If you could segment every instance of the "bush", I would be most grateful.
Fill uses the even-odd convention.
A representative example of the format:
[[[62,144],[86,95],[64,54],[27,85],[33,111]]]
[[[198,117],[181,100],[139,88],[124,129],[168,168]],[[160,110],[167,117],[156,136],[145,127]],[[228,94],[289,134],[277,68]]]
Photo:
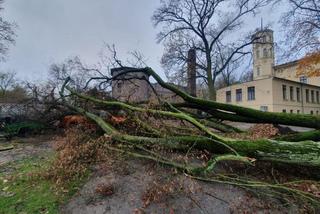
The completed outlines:
[[[46,127],[42,124],[37,122],[30,121],[26,121],[24,122],[19,122],[10,124],[6,124],[4,127],[4,131],[7,138],[10,138],[17,135],[24,135],[28,133],[33,134],[40,133]]]

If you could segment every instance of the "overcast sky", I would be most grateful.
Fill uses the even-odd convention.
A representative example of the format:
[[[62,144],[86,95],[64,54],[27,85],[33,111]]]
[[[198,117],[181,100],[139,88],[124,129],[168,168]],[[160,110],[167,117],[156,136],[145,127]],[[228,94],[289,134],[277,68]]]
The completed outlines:
[[[115,44],[123,58],[128,51],[138,50],[144,54],[148,59],[147,64],[162,73],[160,65],[160,60],[162,53],[162,45],[156,43],[156,35],[159,29],[154,29],[151,22],[151,16],[159,4],[159,0],[42,0],[6,0],[4,4],[5,11],[3,15],[6,20],[15,21],[19,26],[16,32],[18,36],[15,45],[10,48],[8,57],[6,62],[1,63],[0,69],[8,69],[16,72],[21,79],[32,80],[37,79],[42,80],[46,78],[49,65],[54,62],[60,62],[69,57],[78,55],[88,63],[95,63],[98,59],[98,55],[102,48],[104,43]],[[260,24],[260,18],[263,17],[265,23],[276,24],[277,15],[270,16],[271,12],[269,8],[259,15],[249,21],[249,25],[258,27]]]

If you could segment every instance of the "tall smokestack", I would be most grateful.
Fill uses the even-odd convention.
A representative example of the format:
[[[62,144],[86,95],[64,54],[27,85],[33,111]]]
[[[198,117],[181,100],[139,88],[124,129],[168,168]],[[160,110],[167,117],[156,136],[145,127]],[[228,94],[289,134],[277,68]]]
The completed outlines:
[[[188,88],[188,92],[189,92],[191,96],[196,96],[196,50],[193,48],[188,51],[188,69],[187,73],[188,79],[188,85],[187,83]]]

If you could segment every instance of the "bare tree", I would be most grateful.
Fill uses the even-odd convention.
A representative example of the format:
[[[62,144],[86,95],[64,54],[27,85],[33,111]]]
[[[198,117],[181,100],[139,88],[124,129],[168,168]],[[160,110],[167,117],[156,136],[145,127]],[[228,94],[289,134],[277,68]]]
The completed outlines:
[[[3,60],[8,50],[10,44],[13,44],[15,41],[16,33],[15,35],[14,28],[16,28],[16,24],[11,22],[9,22],[3,19],[3,17],[1,17],[2,13],[0,16],[0,58]],[[2,5],[4,1],[5,0],[0,0],[0,14],[3,10],[3,9]]]
[[[172,75],[176,78],[183,76],[181,68],[186,64],[186,51],[192,47],[198,51],[198,61],[197,65],[198,71],[198,78],[202,78],[208,85],[210,99],[215,99],[215,95],[214,84],[217,77],[227,66],[230,62],[234,61],[251,52],[246,51],[246,47],[252,43],[252,38],[248,36],[241,40],[237,39],[231,43],[232,38],[231,33],[236,31],[242,26],[244,17],[251,14],[255,14],[260,7],[266,6],[269,0],[239,0],[235,1],[229,0],[173,0],[175,1],[163,0],[159,8],[155,11],[152,19],[155,26],[161,25],[162,29],[158,36],[159,42],[164,41],[165,53],[162,59],[162,63],[168,68],[172,68],[177,65],[180,66],[180,70]],[[224,57],[221,61],[221,51]],[[225,50],[228,50],[226,55]]]
[[[239,63],[229,63],[226,68],[222,71],[220,76],[217,78],[217,82],[215,83],[215,87],[218,89],[229,86],[236,83],[237,82],[237,78],[235,72],[237,68],[238,66],[239,68]]]
[[[243,83],[246,82],[253,81],[253,70],[247,70],[245,71],[241,74],[241,75],[239,79],[239,82]]]
[[[2,95],[5,95],[6,93],[9,89],[14,87],[17,82],[16,77],[16,73],[14,72],[0,72],[0,88]]]
[[[320,47],[320,0],[288,0],[291,9],[282,17],[282,22],[283,28],[286,32],[285,44],[291,48],[286,52],[287,57],[291,55],[295,56],[298,54],[306,52],[318,51]]]
[[[100,75],[98,76],[104,76],[101,72],[99,68],[96,66],[89,66],[82,62],[80,58],[78,57],[75,57],[68,59],[61,63],[55,63],[51,65],[49,71],[50,77],[50,81],[53,86],[54,84],[56,88],[59,88],[63,82],[67,77],[72,77],[72,83],[77,89],[78,90],[83,90],[86,86],[87,81],[91,78],[90,77],[95,75],[96,72]]]

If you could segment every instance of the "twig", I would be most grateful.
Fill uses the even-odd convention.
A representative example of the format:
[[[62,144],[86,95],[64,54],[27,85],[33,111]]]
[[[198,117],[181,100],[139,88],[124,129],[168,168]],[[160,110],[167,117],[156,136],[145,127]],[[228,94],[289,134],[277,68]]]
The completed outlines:
[[[10,145],[12,146],[2,147],[0,147],[0,152],[5,151],[11,150],[14,149],[14,146]]]

